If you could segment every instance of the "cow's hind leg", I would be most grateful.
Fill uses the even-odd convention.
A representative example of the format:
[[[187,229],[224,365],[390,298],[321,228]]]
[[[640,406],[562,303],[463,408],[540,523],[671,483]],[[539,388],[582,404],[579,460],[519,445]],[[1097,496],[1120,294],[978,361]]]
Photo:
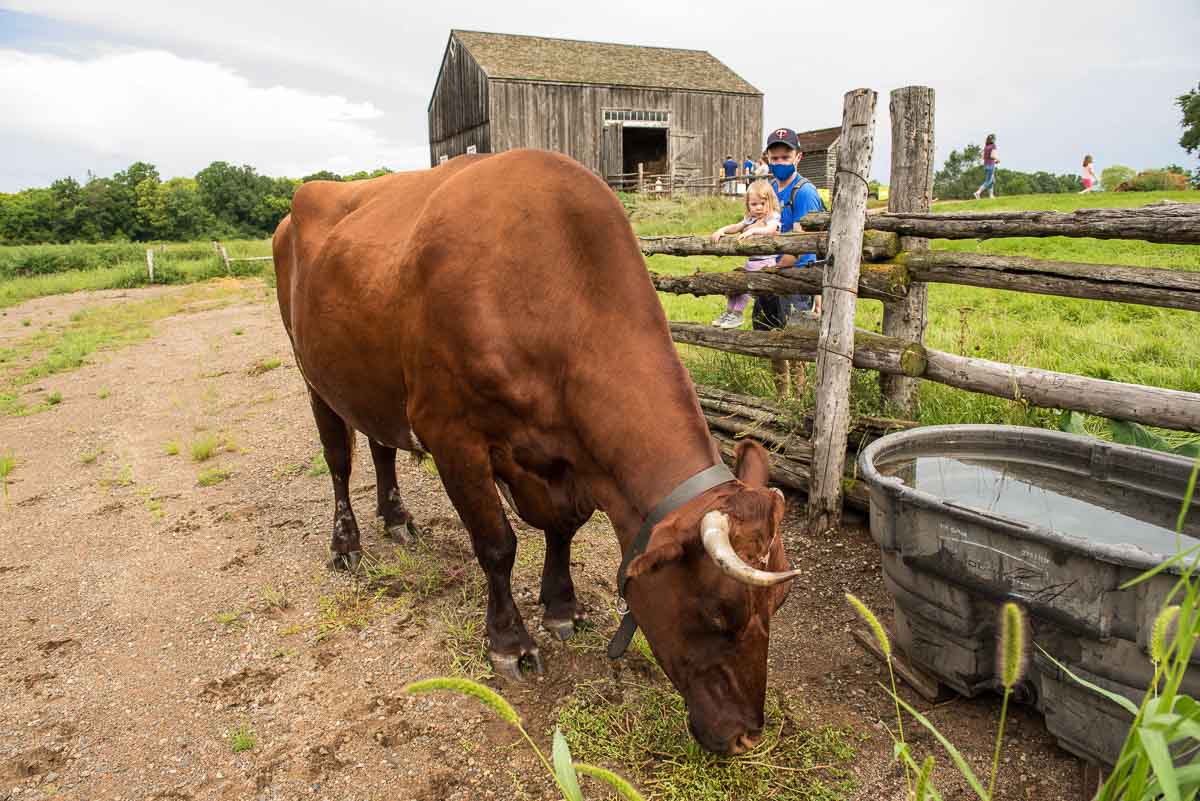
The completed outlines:
[[[334,489],[335,509],[333,532],[331,544],[332,558],[329,566],[336,569],[355,570],[361,560],[361,550],[359,530],[350,504],[349,487],[354,441],[354,431],[310,387],[309,392],[311,405],[323,448],[325,461],[329,469]]]
[[[385,531],[390,536],[407,544],[418,535],[418,531],[410,513],[406,510],[401,499],[396,476],[395,465],[396,449],[376,443],[372,438],[369,442],[376,473],[377,487],[377,516],[383,519]]]
[[[430,442],[445,489],[470,534],[475,555],[486,576],[488,588],[486,627],[490,660],[498,674],[514,681],[521,681],[521,660],[527,659],[536,673],[543,673],[543,666],[536,644],[527,630],[511,595],[511,573],[515,558],[517,541],[497,493],[486,449],[470,447],[460,440],[448,439],[444,448]]]
[[[579,526],[552,528],[546,531],[546,553],[543,568],[539,601],[544,607],[542,626],[561,640],[570,639],[575,633],[577,624],[583,620],[583,615],[579,610],[570,571],[570,552],[572,540]]]

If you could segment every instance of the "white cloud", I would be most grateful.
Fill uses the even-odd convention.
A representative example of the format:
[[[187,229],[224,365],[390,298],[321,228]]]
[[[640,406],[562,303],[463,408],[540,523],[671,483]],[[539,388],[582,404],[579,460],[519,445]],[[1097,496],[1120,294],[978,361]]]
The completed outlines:
[[[270,175],[298,175],[324,168],[351,171],[385,164],[394,168],[425,166],[427,149],[418,142],[404,147],[384,137],[375,127],[385,114],[373,104],[281,86],[260,87],[223,65],[182,58],[162,50],[114,52],[83,60],[0,49],[0,106],[6,109],[5,138],[43,154],[48,148],[64,156],[63,163],[84,163],[91,156],[98,165],[126,164],[139,159],[155,163],[164,175],[191,175],[214,159],[250,164]],[[9,152],[0,168],[0,189],[14,189],[23,154]]]
[[[890,151],[887,91],[908,84],[931,85],[937,92],[938,163],[951,150],[997,131],[1007,166],[1019,169],[1076,170],[1083,152],[1091,151],[1102,166],[1118,161],[1142,168],[1174,161],[1193,163],[1178,146],[1178,114],[1172,98],[1193,86],[1200,71],[1200,51],[1192,41],[1200,19],[1197,0],[1146,0],[1134,6],[1114,0],[1009,0],[933,0],[915,6],[880,0],[852,3],[801,4],[769,11],[719,0],[615,0],[590,4],[545,0],[494,0],[448,4],[344,0],[335,6],[306,0],[178,0],[0,0],[0,5],[92,30],[97,39],[143,50],[165,50],[192,62],[227,65],[254,86],[287,85],[313,105],[301,105],[317,133],[267,150],[256,166],[330,163],[340,153],[356,168],[374,163],[373,146],[399,152],[390,165],[425,165],[426,106],[451,27],[708,50],[764,92],[766,127],[822,128],[840,122],[844,92],[865,85],[880,91],[873,175],[886,179]],[[230,157],[228,148],[250,144],[204,118],[196,123],[210,138],[192,138],[194,162]],[[344,125],[374,139],[327,135],[337,116],[328,110],[335,99],[351,107],[364,100],[384,116],[349,118]],[[48,158],[42,169],[62,170],[63,159]],[[212,95],[195,82],[183,91]],[[92,84],[102,96],[111,97],[117,90]],[[0,148],[13,138],[0,128]],[[277,126],[263,123],[273,141]],[[354,146],[329,147],[344,138]]]

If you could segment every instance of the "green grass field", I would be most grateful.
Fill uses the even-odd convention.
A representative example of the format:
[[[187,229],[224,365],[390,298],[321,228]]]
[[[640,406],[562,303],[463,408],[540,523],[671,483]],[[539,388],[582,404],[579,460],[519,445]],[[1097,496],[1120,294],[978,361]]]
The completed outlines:
[[[1191,312],[937,284],[931,285],[927,345],[937,349],[1004,362],[1200,393],[1200,315]],[[89,289],[122,288],[149,284],[143,244],[0,247],[0,309],[40,296]],[[1200,247],[1056,237],[933,242],[933,248],[1085,262],[1120,264],[1200,271]],[[741,217],[740,199],[698,198],[681,201],[625,198],[632,222],[639,235],[706,234]],[[925,382],[922,386],[920,420],[925,423],[994,422],[1054,425],[1055,413]],[[951,201],[935,204],[934,211],[1010,210],[1072,210],[1090,207],[1129,207],[1167,199],[1200,204],[1200,192],[1156,192],[1017,196],[978,201]],[[763,361],[682,346],[683,357],[696,380],[751,394],[770,395],[775,391]],[[156,252],[156,283],[189,283],[226,274],[209,243],[167,244],[165,252]],[[724,308],[724,298],[660,295],[670,319],[708,323]],[[671,274],[734,269],[743,261],[738,258],[653,256],[647,260],[651,270]],[[861,413],[880,411],[876,374],[858,370],[854,382],[855,406]],[[225,242],[233,257],[269,255],[269,240]],[[858,324],[865,329],[880,330],[882,304],[866,300],[859,305]],[[273,276],[269,261],[234,264],[235,274]],[[1099,420],[1088,426],[1099,431]]]

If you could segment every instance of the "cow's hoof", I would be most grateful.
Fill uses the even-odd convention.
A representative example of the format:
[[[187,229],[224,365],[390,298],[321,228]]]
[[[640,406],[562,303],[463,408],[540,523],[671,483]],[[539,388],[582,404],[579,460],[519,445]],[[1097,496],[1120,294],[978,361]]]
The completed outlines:
[[[362,552],[357,550],[342,554],[334,553],[329,563],[330,568],[337,571],[356,572],[361,562]]]
[[[521,670],[522,662],[527,660],[530,668],[536,675],[542,675],[545,671],[539,652],[535,647],[520,656],[516,656],[489,651],[489,658],[496,673],[501,678],[517,683],[522,683],[526,680]]]
[[[420,533],[418,528],[412,520],[402,523],[396,523],[385,526],[385,532],[388,537],[397,541],[405,545],[410,544],[418,537]]]
[[[542,618],[542,627],[553,635],[560,641],[565,641],[571,639],[576,632],[576,621],[573,619],[558,619]]]

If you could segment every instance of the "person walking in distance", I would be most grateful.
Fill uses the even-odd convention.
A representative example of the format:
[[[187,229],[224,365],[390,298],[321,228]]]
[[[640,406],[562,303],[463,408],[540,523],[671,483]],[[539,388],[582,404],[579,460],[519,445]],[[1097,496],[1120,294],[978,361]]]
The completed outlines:
[[[995,134],[988,134],[983,151],[983,162],[985,170],[985,180],[975,192],[974,197],[979,200],[984,189],[988,190],[989,198],[994,198],[995,172],[996,166],[999,162],[995,141]]]
[[[1084,157],[1082,164],[1083,175],[1081,180],[1083,188],[1080,194],[1092,192],[1099,190],[1100,184],[1096,177],[1093,162],[1093,156],[1089,154]]]

